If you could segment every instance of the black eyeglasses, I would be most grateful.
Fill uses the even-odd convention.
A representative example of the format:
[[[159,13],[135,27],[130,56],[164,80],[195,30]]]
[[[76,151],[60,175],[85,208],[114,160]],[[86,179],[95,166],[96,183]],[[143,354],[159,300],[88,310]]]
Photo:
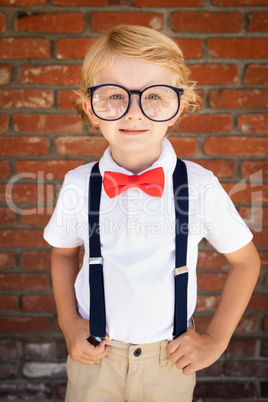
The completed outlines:
[[[180,106],[180,97],[183,93],[183,90],[169,85],[156,85],[150,86],[141,91],[137,90],[129,90],[119,85],[107,84],[87,88],[91,98],[91,107],[93,112],[99,119],[107,121],[113,121],[118,120],[127,114],[130,107],[131,97],[133,95],[139,95],[139,105],[142,112],[148,119],[157,122],[164,122],[172,119],[178,113]]]

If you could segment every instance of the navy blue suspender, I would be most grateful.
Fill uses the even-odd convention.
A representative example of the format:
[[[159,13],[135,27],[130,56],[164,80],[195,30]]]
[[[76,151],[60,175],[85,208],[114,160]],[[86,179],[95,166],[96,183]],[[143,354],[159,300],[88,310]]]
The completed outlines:
[[[89,275],[90,297],[90,310],[89,314],[90,320],[90,334],[92,334],[88,341],[96,345],[106,334],[105,302],[102,270],[103,260],[101,256],[101,251],[99,231],[99,216],[100,200],[102,184],[102,177],[99,171],[99,165],[97,162],[93,167],[90,177],[89,186],[89,203],[88,210],[89,232]],[[175,294],[174,325],[173,336],[175,338],[187,331],[187,300],[188,270],[186,265],[188,232],[188,205],[189,201],[187,172],[185,163],[177,158],[177,163],[173,175],[174,204],[175,208],[176,228],[176,234],[175,238],[176,248],[175,260],[176,266],[174,270],[175,280]]]

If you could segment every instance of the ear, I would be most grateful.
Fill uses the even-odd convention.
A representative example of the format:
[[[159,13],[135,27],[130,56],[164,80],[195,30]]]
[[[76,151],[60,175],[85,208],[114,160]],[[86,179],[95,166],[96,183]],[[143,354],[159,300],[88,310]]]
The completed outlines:
[[[91,121],[94,125],[98,125],[99,121],[99,120],[95,115],[92,110],[91,105],[89,101],[83,100],[82,105],[83,109]]]

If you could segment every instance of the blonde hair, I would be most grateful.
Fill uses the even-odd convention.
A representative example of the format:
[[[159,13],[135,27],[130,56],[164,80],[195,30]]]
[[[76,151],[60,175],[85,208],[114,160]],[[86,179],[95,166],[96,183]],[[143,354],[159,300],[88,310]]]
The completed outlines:
[[[159,65],[170,68],[176,77],[176,86],[184,90],[181,100],[183,103],[183,110],[180,116],[180,119],[197,108],[200,104],[200,98],[196,93],[194,89],[195,84],[188,81],[190,73],[189,70],[185,64],[182,52],[175,42],[166,36],[152,29],[146,27],[129,25],[120,25],[109,30],[96,39],[86,55],[83,65],[81,80],[77,93],[78,97],[73,104],[78,113],[88,126],[98,128],[90,120],[88,116],[83,109],[82,104],[84,100],[88,101],[89,97],[87,89],[95,84],[96,75],[108,65],[114,56],[119,56]]]

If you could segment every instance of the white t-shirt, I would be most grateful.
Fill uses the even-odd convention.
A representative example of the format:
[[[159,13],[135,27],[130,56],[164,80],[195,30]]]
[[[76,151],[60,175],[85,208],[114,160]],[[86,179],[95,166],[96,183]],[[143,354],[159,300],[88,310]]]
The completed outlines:
[[[129,343],[149,343],[172,338],[174,311],[175,226],[175,217],[172,176],[176,163],[176,155],[168,139],[163,139],[160,158],[149,168],[163,167],[165,176],[165,186],[162,198],[151,197],[139,189],[133,188],[111,199],[102,187],[100,211],[100,233],[104,278],[107,330],[111,339]],[[220,253],[228,253],[238,250],[252,240],[252,234],[238,214],[230,199],[212,173],[195,163],[186,161],[189,189],[189,230],[187,254],[187,266],[189,270],[188,291],[188,321],[195,310],[197,296],[196,269],[198,244],[205,237]],[[88,213],[88,184],[93,162],[77,168],[67,173],[53,215],[44,232],[44,238],[52,246],[62,248],[71,248],[84,245],[85,251],[83,263],[75,282],[75,289],[80,313],[84,318],[88,318],[89,310],[89,277],[88,258],[89,252]],[[108,147],[100,161],[100,172],[109,171],[132,174],[114,162]]]

